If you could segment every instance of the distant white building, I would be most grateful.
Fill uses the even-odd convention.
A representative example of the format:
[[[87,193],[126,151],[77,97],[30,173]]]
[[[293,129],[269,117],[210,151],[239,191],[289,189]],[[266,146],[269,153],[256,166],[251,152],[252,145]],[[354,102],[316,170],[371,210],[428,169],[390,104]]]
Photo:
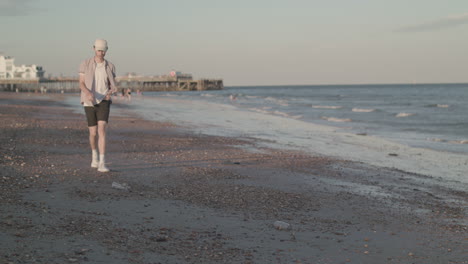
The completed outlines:
[[[34,64],[32,65],[28,65],[14,66],[14,58],[9,56],[0,55],[0,79],[12,79],[31,80],[44,78],[44,74],[45,72],[42,67]]]

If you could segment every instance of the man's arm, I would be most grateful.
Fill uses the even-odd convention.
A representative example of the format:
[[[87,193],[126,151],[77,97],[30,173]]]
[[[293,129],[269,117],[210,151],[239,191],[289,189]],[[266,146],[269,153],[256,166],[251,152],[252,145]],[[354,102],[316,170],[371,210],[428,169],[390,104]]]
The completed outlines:
[[[109,88],[108,95],[111,95],[118,92],[118,88],[115,85],[116,83],[115,76],[116,78],[115,67],[112,63],[111,65],[113,66],[110,68],[111,72],[111,76],[108,76]],[[112,82],[111,83],[110,78],[112,78]],[[113,83],[114,85],[112,85]]]
[[[85,97],[86,100],[92,102],[96,101],[94,100],[94,94],[86,87],[85,80],[85,75],[80,73],[79,78],[79,84],[81,92],[84,93]]]

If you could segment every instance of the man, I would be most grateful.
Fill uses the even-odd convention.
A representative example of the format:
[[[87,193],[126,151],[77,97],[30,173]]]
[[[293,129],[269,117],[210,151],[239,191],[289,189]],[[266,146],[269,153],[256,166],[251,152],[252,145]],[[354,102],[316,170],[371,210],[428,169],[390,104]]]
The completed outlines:
[[[81,91],[81,103],[84,107],[89,129],[89,139],[92,152],[92,158],[91,167],[97,168],[99,172],[110,172],[105,163],[106,141],[106,130],[110,111],[111,99],[111,94],[117,92],[115,77],[115,66],[104,58],[108,49],[107,41],[103,39],[97,39],[94,44],[93,48],[96,55],[82,62],[79,69],[79,83]],[[96,138],[99,139],[96,145]]]

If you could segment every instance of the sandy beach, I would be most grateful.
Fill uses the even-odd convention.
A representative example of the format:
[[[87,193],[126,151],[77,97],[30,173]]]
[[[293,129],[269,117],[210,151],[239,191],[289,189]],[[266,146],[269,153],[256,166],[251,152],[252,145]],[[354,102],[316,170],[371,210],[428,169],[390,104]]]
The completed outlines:
[[[378,166],[372,164],[294,150],[270,148],[259,139],[210,136],[198,133],[175,122],[160,122],[144,120],[128,109],[130,105],[116,99],[112,106],[109,128],[107,161],[112,172],[100,173],[90,167],[90,154],[85,117],[63,102],[68,95],[45,95],[0,93],[0,251],[0,263],[468,263],[468,187],[464,181],[451,188],[440,177]],[[379,159],[394,159],[384,152]]]

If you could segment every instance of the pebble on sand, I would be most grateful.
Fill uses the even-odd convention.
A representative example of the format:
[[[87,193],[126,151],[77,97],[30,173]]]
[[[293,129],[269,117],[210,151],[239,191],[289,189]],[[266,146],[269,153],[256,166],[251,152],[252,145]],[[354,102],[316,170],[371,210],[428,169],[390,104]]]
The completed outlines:
[[[274,227],[279,230],[289,230],[291,227],[292,226],[288,223],[281,221],[275,221],[274,223]]]

